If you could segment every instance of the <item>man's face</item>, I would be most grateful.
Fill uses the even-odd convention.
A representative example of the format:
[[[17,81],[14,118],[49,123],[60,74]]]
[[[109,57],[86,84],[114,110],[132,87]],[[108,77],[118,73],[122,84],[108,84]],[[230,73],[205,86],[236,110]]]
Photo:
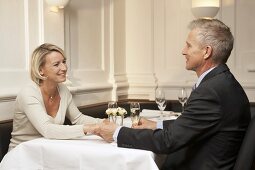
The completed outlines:
[[[200,46],[202,46],[199,41],[197,37],[198,35],[198,31],[195,29],[193,29],[188,35],[185,46],[183,49],[182,54],[185,56],[186,60],[186,69],[188,70],[192,70],[197,72],[198,73],[201,69],[204,64],[205,60],[204,59],[205,49]]]

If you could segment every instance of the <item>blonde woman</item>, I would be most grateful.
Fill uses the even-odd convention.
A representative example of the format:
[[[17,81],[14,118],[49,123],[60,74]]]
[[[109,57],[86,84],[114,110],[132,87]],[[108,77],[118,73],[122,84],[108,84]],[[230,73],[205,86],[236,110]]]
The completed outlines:
[[[11,141],[9,146],[9,150],[13,149],[14,147],[23,142],[42,137],[53,139],[70,139],[84,136],[87,133],[93,133],[93,131],[97,126],[97,121],[101,122],[103,120],[98,119],[82,114],[74,104],[71,93],[63,83],[66,79],[67,67],[66,62],[66,58],[62,49],[52,44],[43,44],[36,48],[33,53],[31,59],[31,83],[21,90],[16,99],[14,116],[13,121],[13,129]],[[73,125],[72,126],[64,125],[65,116],[69,119]]]

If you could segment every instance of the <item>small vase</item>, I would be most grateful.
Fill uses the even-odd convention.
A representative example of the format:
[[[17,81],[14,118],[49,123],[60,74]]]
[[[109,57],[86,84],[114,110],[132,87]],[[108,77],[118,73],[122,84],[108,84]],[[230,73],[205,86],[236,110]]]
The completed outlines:
[[[115,116],[115,123],[120,126],[123,126],[123,122],[124,116]]]
[[[108,118],[110,122],[114,122],[116,124],[120,126],[123,126],[123,122],[124,116],[118,116],[114,115],[116,116],[113,115],[109,115]]]

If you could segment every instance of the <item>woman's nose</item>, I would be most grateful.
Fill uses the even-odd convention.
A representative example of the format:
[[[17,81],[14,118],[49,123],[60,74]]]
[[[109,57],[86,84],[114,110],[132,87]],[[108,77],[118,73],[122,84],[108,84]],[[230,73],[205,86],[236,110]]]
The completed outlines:
[[[61,70],[67,70],[67,65],[64,63],[62,63],[60,64],[61,68],[60,66]]]

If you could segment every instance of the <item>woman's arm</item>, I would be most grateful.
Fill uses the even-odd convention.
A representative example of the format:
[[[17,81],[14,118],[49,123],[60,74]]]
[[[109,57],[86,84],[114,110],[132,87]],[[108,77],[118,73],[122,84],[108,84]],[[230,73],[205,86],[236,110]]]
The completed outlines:
[[[46,110],[44,106],[43,100],[38,89],[35,89],[27,88],[20,93],[17,98],[17,103],[20,111],[25,114],[25,116],[21,116],[21,119],[25,119],[26,117],[36,130],[43,136],[47,138],[60,139],[69,139],[84,136],[83,125],[76,125],[72,126],[55,124],[53,118],[47,114]],[[62,115],[60,116],[65,116],[65,113]]]

